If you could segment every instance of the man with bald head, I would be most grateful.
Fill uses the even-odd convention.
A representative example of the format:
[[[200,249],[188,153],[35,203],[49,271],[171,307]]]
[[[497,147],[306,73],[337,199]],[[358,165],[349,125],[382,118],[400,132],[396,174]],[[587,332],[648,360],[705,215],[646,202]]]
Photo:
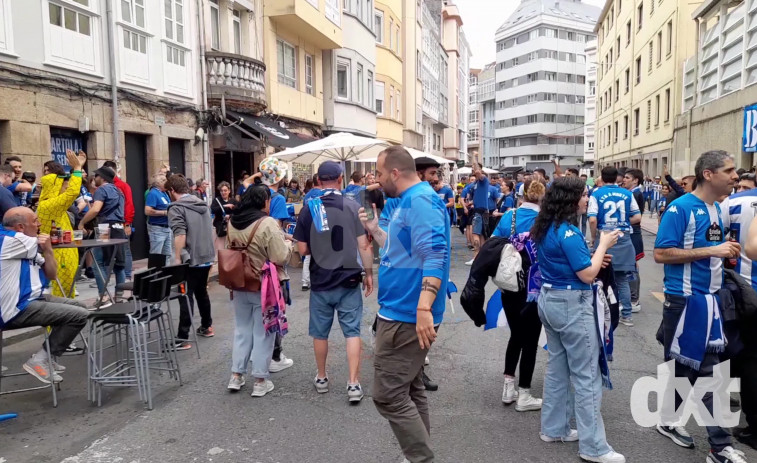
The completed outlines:
[[[378,412],[388,420],[406,459],[415,463],[434,462],[434,454],[430,447],[430,428],[429,409],[422,377],[424,361],[430,347],[436,338],[436,327],[441,324],[445,307],[446,287],[449,278],[450,248],[450,226],[445,205],[430,185],[419,178],[415,161],[402,146],[393,146],[380,153],[377,162],[376,177],[389,199],[379,220],[374,206],[374,215],[370,220],[361,207],[360,216],[364,226],[382,248],[379,271],[378,300],[380,307],[378,315],[374,355],[374,376],[373,399]]]
[[[52,326],[49,340],[52,359],[48,356],[44,346],[23,364],[23,369],[46,384],[62,381],[61,374],[66,368],[56,363],[55,358],[63,354],[85,325],[89,311],[77,301],[45,295],[43,291],[57,275],[57,266],[49,235],[39,233],[40,222],[35,213],[27,207],[15,207],[5,212],[0,229],[0,329],[6,330],[38,326]]]

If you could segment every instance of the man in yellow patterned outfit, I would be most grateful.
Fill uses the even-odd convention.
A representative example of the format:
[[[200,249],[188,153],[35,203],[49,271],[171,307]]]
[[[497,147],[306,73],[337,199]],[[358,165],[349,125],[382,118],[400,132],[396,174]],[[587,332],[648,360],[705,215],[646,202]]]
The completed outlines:
[[[67,150],[66,156],[72,171],[70,178],[66,179],[54,174],[49,174],[42,177],[41,182],[42,189],[37,210],[37,214],[41,223],[40,233],[49,234],[53,220],[61,231],[73,230],[67,211],[79,195],[82,182],[82,175],[81,168],[86,161],[86,154],[81,150],[78,157],[72,150]],[[78,251],[74,249],[55,249],[54,253],[58,266],[57,276],[65,292],[69,291],[73,283],[78,265]],[[61,297],[68,297],[68,294],[63,294],[57,284],[52,283],[52,294]]]

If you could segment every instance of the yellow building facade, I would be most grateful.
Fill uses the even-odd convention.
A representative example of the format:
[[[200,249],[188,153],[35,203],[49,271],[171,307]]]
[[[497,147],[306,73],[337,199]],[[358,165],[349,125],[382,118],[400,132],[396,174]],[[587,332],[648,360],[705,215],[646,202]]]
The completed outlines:
[[[377,117],[377,137],[398,144],[403,144],[403,50],[402,19],[403,9],[402,0],[378,0],[374,2],[377,40],[376,45],[376,77],[375,90]]]
[[[596,122],[596,165],[600,168],[607,165],[641,168],[649,176],[660,175],[665,164],[669,165],[674,175],[689,168],[680,164],[683,160],[673,159],[672,151],[675,116],[680,112],[683,76],[683,60],[695,51],[693,12],[701,2],[697,1],[682,2],[654,0],[639,2],[628,0],[607,0],[595,28],[598,40],[597,63],[597,82],[589,82],[589,91],[596,94],[597,117]]]
[[[342,11],[340,0],[264,0],[263,41],[268,110],[272,113],[306,123],[318,128],[323,125],[324,119],[323,84],[323,50],[342,48],[343,40],[341,25]]]

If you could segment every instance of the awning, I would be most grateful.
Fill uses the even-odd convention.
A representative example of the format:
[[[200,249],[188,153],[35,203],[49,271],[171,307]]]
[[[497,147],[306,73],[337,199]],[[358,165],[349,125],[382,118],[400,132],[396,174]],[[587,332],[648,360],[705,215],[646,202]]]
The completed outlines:
[[[515,173],[525,169],[524,168],[520,166],[511,166],[500,170],[504,173]]]
[[[269,145],[276,147],[291,148],[304,144],[307,141],[302,138],[282,127],[278,122],[267,116],[256,116],[241,114],[227,110],[226,113],[228,119],[237,124],[242,128],[257,133],[265,138]]]

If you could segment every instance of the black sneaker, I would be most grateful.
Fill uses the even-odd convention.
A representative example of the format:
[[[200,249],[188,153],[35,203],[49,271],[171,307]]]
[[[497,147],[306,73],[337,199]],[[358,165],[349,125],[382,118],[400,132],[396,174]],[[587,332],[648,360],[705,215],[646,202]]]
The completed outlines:
[[[304,284],[303,284],[301,288],[302,291],[306,291],[310,290],[310,285]]]
[[[663,426],[659,424],[657,426],[657,431],[661,434],[671,439],[676,444],[685,448],[694,448],[694,442],[692,437],[687,432],[683,426]]]
[[[192,345],[189,342],[181,340],[176,340],[175,343],[175,350],[178,351],[182,351],[186,350],[191,349]]]
[[[213,327],[209,327],[205,328],[203,327],[199,327],[196,332],[198,336],[208,337],[212,337],[215,335]]]
[[[748,427],[734,429],[733,434],[736,439],[740,442],[744,444],[749,446],[757,451],[757,434],[754,433],[750,426],[746,426]]]
[[[426,390],[431,391],[437,391],[439,387],[437,383],[434,382],[426,375],[425,370],[422,373],[422,379]]]
[[[92,279],[96,278],[95,277],[94,271],[93,268],[89,267],[85,270],[84,274],[87,278]]]

